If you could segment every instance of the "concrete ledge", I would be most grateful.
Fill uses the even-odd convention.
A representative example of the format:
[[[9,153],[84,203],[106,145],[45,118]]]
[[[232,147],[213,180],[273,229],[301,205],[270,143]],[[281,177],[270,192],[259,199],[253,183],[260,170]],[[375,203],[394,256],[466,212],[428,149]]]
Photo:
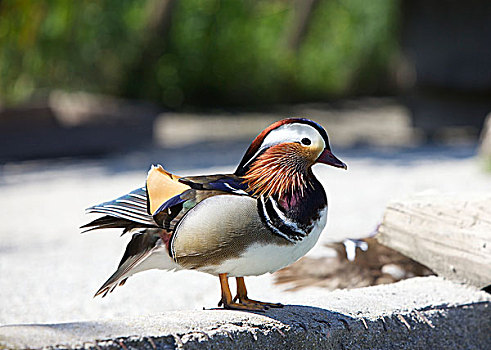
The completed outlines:
[[[143,317],[58,324],[11,325],[0,327],[0,348],[113,349],[173,349],[177,348],[192,349],[278,349],[282,348],[305,349],[319,348],[354,349],[405,349],[450,348],[483,349],[491,343],[491,297],[487,293],[437,277],[425,277],[407,280],[394,284],[350,290],[341,290],[325,293],[325,297],[309,301],[307,289],[304,297],[311,306],[289,305],[282,309],[270,310],[264,314],[221,310],[177,311]]]

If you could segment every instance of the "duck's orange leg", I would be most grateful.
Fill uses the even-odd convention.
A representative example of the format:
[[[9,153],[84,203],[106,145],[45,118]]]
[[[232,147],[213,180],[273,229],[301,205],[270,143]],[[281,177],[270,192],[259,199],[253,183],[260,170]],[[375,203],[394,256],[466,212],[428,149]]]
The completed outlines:
[[[252,306],[260,306],[267,309],[267,308],[271,307],[275,308],[279,308],[283,307],[283,304],[279,303],[272,303],[264,302],[253,300],[248,298],[247,294],[247,290],[245,284],[244,278],[242,277],[238,277],[236,278],[237,286],[237,294],[233,301],[239,300],[239,303],[243,305]]]
[[[264,311],[264,306],[251,304],[237,303],[233,300],[231,292],[229,287],[227,274],[219,274],[221,289],[222,296],[218,306],[222,306],[226,309],[244,310],[251,311]]]

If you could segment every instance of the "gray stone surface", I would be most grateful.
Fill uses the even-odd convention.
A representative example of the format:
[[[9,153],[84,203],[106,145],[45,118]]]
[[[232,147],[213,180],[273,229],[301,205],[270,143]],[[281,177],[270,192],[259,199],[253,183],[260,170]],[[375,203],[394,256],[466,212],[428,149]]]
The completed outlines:
[[[286,305],[284,309],[269,310],[265,313],[253,313],[221,310],[177,311],[138,317],[126,317],[94,321],[54,324],[11,325],[0,327],[0,348],[40,348],[45,347],[68,348],[119,348],[172,349],[176,348],[195,349],[266,349],[292,348],[297,349],[328,348],[345,349],[424,349],[428,348],[467,349],[484,349],[491,343],[491,296],[476,289],[434,277],[412,279],[393,284],[352,290],[341,290],[327,293],[313,301],[306,296],[306,305]]]

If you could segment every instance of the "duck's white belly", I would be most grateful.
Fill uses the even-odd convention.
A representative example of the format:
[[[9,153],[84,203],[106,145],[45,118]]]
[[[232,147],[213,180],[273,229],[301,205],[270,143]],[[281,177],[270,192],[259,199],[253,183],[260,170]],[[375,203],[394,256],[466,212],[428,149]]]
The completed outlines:
[[[322,212],[312,231],[309,235],[302,240],[290,245],[263,244],[257,243],[253,244],[242,253],[240,257],[226,260],[219,265],[208,266],[198,269],[201,271],[213,274],[227,273],[230,277],[255,276],[274,272],[293,263],[310,251],[317,241],[327,222],[327,207]]]

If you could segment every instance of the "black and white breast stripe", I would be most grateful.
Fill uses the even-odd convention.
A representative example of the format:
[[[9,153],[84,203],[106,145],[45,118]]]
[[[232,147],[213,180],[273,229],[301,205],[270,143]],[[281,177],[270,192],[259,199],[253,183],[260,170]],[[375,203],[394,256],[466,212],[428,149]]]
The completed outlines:
[[[301,240],[306,237],[308,233],[295,222],[286,216],[284,212],[280,208],[275,200],[271,197],[265,198],[261,195],[257,202],[258,212],[264,224],[270,229],[272,233],[281,237],[293,243],[293,242]]]

